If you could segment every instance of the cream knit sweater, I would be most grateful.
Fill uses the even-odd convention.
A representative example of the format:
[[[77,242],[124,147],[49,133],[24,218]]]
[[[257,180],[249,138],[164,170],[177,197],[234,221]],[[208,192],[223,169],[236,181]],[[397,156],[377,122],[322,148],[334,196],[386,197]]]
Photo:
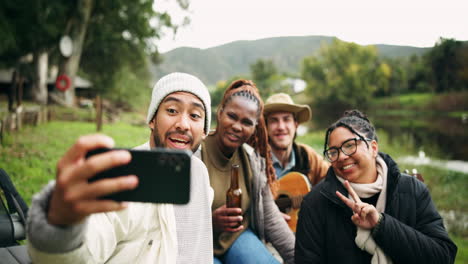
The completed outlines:
[[[65,227],[59,227],[48,224],[46,217],[46,208],[55,183],[51,183],[40,193],[35,196],[29,213],[27,228],[28,240],[28,249],[34,263],[213,263],[211,211],[211,203],[213,199],[213,191],[210,186],[207,170],[203,163],[197,158],[192,155],[191,172],[191,184],[190,203],[183,205],[136,203],[129,203],[129,207],[123,211],[96,214],[90,215],[83,224]],[[137,149],[150,149],[147,143]]]

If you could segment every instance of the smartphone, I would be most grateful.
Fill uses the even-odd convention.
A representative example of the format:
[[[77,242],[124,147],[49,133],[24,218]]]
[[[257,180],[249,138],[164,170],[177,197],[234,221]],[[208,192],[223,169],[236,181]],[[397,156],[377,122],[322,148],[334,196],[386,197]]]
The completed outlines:
[[[109,199],[117,201],[147,202],[152,203],[161,203],[184,204],[189,203],[190,191],[190,183],[191,151],[160,148],[156,148],[151,150],[145,150],[125,149],[131,153],[132,159],[128,164],[112,168],[102,172],[87,180],[91,182],[106,178],[110,178],[129,175],[136,175],[139,179],[138,185],[135,189],[111,194],[101,197],[101,199]],[[86,157],[118,149],[98,148],[87,153]]]

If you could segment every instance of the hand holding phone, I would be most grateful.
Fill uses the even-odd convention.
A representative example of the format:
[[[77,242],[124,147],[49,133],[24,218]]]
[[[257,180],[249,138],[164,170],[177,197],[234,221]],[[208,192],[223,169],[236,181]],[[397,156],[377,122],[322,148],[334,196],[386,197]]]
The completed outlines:
[[[91,214],[121,210],[126,208],[126,204],[110,200],[103,200],[98,197],[112,193],[136,188],[138,184],[137,176],[131,175],[110,179],[103,182],[89,183],[88,179],[94,176],[99,172],[118,166],[129,163],[131,159],[131,154],[127,151],[113,151],[88,159],[84,156],[91,150],[98,148],[111,148],[115,145],[113,139],[105,135],[97,134],[83,135],[70,147],[57,163],[57,169],[56,180],[48,206],[47,219],[50,224],[62,226],[73,225],[79,223],[84,219]]]
[[[106,178],[110,178],[128,175],[137,175],[139,183],[135,189],[115,193],[101,197],[101,199],[109,199],[117,201],[149,202],[154,203],[164,203],[185,204],[189,202],[190,192],[190,180],[191,152],[183,150],[179,150],[160,148],[156,148],[151,150],[142,150],[128,149],[132,157],[130,163],[104,171],[90,178],[88,182],[92,182]],[[99,148],[88,152],[86,157],[118,149]]]

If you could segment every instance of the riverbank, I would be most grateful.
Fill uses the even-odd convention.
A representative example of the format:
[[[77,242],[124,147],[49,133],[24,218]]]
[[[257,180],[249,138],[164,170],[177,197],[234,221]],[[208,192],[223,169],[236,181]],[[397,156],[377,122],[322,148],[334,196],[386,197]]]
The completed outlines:
[[[394,115],[413,115],[416,113],[426,115],[428,114],[433,115],[449,115],[453,117],[461,117],[468,114],[468,92],[452,92],[450,93],[435,94],[433,93],[416,93],[393,96],[376,98],[372,101],[369,108],[370,112],[376,113],[378,115],[391,113]]]
[[[468,174],[468,161],[456,160],[440,160],[428,157],[427,157],[423,151],[419,151],[417,156],[403,156],[398,158],[397,163],[414,164],[412,165],[419,166],[424,165],[431,166],[444,169]]]
[[[464,161],[442,160],[433,159],[429,157],[425,156],[424,152],[420,151],[418,156],[405,156],[397,158],[397,162],[401,167],[413,169],[416,168],[423,176],[431,192],[431,195],[440,213],[444,220],[444,224],[450,233],[456,234],[461,237],[468,238],[468,213],[466,199],[468,199],[468,192],[464,191],[462,186],[468,186],[468,162]],[[426,176],[426,171],[436,171],[440,176],[435,178],[432,174],[428,179]],[[440,186],[436,188],[433,186]]]

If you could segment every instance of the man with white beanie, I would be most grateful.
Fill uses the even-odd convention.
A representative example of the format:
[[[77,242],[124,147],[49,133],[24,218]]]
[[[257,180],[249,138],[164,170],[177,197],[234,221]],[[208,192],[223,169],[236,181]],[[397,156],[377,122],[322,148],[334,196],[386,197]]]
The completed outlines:
[[[213,263],[211,211],[211,204],[213,197],[206,166],[192,154],[191,163],[191,181],[190,202],[184,205],[158,204],[129,202],[125,203],[99,199],[98,197],[120,191],[134,189],[138,184],[137,176],[126,176],[89,183],[88,180],[99,172],[128,163],[131,157],[128,151],[111,151],[85,159],[86,152],[101,147],[111,148],[114,144],[112,139],[103,135],[87,135],[79,138],[58,163],[56,181],[51,182],[38,194],[33,199],[27,223],[28,249],[34,263]],[[211,118],[211,104],[209,92],[204,84],[196,77],[183,73],[172,73],[161,78],[154,86],[150,105],[148,111],[147,122],[151,131],[149,141],[136,149],[147,149],[158,147],[196,151],[204,137],[208,134]]]

